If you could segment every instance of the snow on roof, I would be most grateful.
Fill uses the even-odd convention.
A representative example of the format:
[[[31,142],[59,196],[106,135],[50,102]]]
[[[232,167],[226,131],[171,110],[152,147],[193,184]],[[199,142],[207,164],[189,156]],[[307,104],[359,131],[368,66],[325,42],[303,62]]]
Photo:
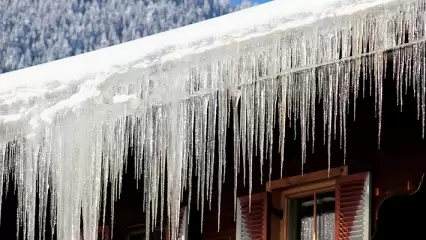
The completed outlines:
[[[250,49],[232,46],[236,43],[255,39],[254,46],[267,45],[261,42],[270,41],[271,34],[280,32],[319,22],[324,19],[348,15],[383,4],[396,1],[388,0],[323,0],[319,1],[303,0],[298,1],[288,0],[280,0],[271,2],[230,14],[184,27],[91,52],[7,73],[0,75],[0,122],[7,123],[19,121],[33,124],[29,127],[40,124],[40,116],[43,124],[52,122],[58,111],[80,106],[84,102],[91,101],[103,94],[101,88],[107,88],[106,85],[114,86],[121,83],[135,82],[147,73],[146,69],[166,63],[175,65],[167,70],[176,76],[176,69],[181,72],[201,63],[202,59],[193,56],[201,53],[203,57],[208,57],[207,61],[214,61],[220,59],[230,59]],[[117,82],[114,77],[120,75],[121,82]],[[133,96],[120,97],[129,101]],[[186,59],[185,65],[177,64]],[[175,92],[174,96],[183,96]],[[108,83],[109,80],[115,83]]]
[[[67,83],[71,81],[76,81],[84,76],[107,72],[113,72],[119,69],[126,69],[134,67],[143,68],[166,61],[176,60],[189,55],[202,52],[229,44],[269,34],[275,32],[310,24],[325,18],[347,15],[385,3],[392,2],[392,0],[320,0],[316,1],[308,0],[278,0],[201,22],[154,35],[71,57],[7,73],[0,75],[1,93],[10,91],[20,87],[39,87],[49,83],[58,81],[62,83]]]
[[[324,135],[330,158],[332,135],[340,134],[344,152],[346,147],[346,117],[351,101],[357,98],[360,87],[361,74],[374,80],[375,99],[380,128],[383,72],[387,61],[385,54],[389,49],[394,49],[393,69],[399,89],[405,84],[401,77],[407,72],[411,73],[410,86],[415,87],[421,115],[425,119],[426,94],[424,86],[425,64],[425,33],[424,21],[426,0],[283,0],[269,3],[200,23],[85,54],[0,75],[0,166],[4,166],[5,172],[0,171],[0,181],[9,181],[8,174],[14,174],[20,198],[18,218],[26,224],[26,239],[33,239],[36,215],[35,197],[47,199],[50,191],[54,204],[50,205],[56,215],[56,227],[58,239],[71,239],[79,234],[81,208],[85,239],[95,239],[100,212],[105,206],[107,185],[111,183],[111,201],[115,201],[120,191],[120,186],[129,147],[134,150],[136,178],[145,181],[144,207],[155,216],[156,206],[167,207],[173,240],[176,236],[182,191],[191,189],[193,167],[199,177],[197,201],[203,202],[211,199],[213,176],[218,176],[219,198],[223,175],[227,165],[225,145],[228,127],[233,127],[234,163],[244,162],[243,171],[248,172],[249,192],[252,185],[251,164],[255,153],[259,154],[261,163],[267,158],[272,159],[271,151],[275,122],[278,118],[281,151],[284,145],[286,120],[297,127],[301,137],[302,163],[305,163],[308,141],[315,143],[315,102],[321,98],[323,106]],[[47,201],[40,201],[40,212],[46,213]],[[151,215],[147,213],[146,226],[150,228]],[[167,195],[169,200],[163,206],[159,201]],[[235,165],[235,178],[241,166]],[[333,131],[340,124],[340,133]]]

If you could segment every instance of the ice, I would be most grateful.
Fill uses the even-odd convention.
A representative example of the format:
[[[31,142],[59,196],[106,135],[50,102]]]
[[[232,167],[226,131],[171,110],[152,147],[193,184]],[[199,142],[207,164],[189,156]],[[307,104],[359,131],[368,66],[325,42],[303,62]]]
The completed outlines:
[[[221,106],[220,101],[218,105],[218,97],[216,94],[212,94],[212,98],[209,105],[208,132],[208,138],[207,143],[208,141],[207,160],[207,177],[208,181],[207,190],[209,205],[209,210],[211,210],[212,195],[213,189],[213,185],[215,162],[216,140],[216,126],[217,118],[216,120],[217,110],[217,105]],[[220,147],[220,140],[222,140],[219,135],[218,143]],[[221,108],[219,108],[219,115],[220,115]],[[219,160],[220,158],[220,149],[219,151]],[[218,126],[219,129],[222,126]],[[219,166],[219,171],[221,169]],[[219,164],[220,166],[220,159]]]
[[[258,102],[256,103],[258,107],[257,115],[259,127],[259,132],[255,136],[256,139],[258,135],[259,140],[260,158],[260,174],[261,172],[260,182],[262,185],[263,177],[263,167],[265,152],[265,126],[266,111],[265,94],[266,94],[265,87],[265,83],[266,82],[262,81],[257,85],[256,90],[256,99],[258,99]]]
[[[233,149],[234,156],[234,208],[234,220],[236,219],[237,213],[237,202],[238,194],[237,190],[238,182],[238,174],[240,173],[241,149],[241,144],[239,128],[239,114],[238,107],[240,98],[240,94],[239,92],[235,94],[234,93],[232,100],[233,121],[234,150]]]
[[[398,104],[402,108],[404,96],[411,90],[416,98],[418,115],[424,130],[426,110],[425,56],[424,0],[399,1],[395,0],[326,0],[309,2],[302,0],[290,5],[288,1],[277,1],[227,16],[92,53],[6,74],[0,76],[0,194],[3,198],[11,181],[18,198],[18,233],[25,239],[46,239],[46,227],[50,226],[59,239],[76,239],[82,228],[85,239],[97,239],[98,222],[105,222],[107,202],[111,198],[111,226],[114,222],[114,202],[121,196],[123,175],[127,170],[127,158],[134,155],[134,177],[143,191],[143,208],[146,214],[146,238],[157,224],[174,239],[178,237],[180,208],[184,193],[188,190],[188,212],[193,200],[204,218],[205,209],[216,203],[218,208],[218,231],[223,186],[226,174],[231,169],[227,141],[233,141],[234,201],[236,211],[238,187],[248,188],[250,195],[254,185],[271,178],[273,161],[281,161],[281,176],[285,167],[285,142],[289,126],[301,143],[301,174],[309,149],[313,151],[319,138],[315,135],[318,110],[323,114],[323,141],[328,151],[328,169],[331,165],[332,142],[338,141],[346,157],[347,116],[353,108],[355,117],[357,98],[370,93],[375,99],[379,145],[382,119],[383,87],[389,53],[392,57]],[[273,156],[274,133],[278,130],[280,158]],[[254,166],[260,166],[261,179],[253,179]],[[265,160],[269,163],[268,177],[262,172]],[[212,189],[218,183],[217,203]],[[233,129],[233,139],[228,139],[228,127]],[[162,227],[163,220],[167,220],[168,230]],[[244,186],[237,186],[240,176]]]
[[[267,136],[266,134],[267,140],[268,151],[269,171],[269,179],[268,177],[269,182],[271,181],[272,173],[273,150],[273,142],[275,122],[275,116],[277,100],[277,87],[276,87],[278,84],[275,79],[270,79],[267,83],[267,95],[269,95],[267,103],[268,108],[267,111]]]
[[[248,181],[249,187],[249,208],[251,212],[251,196],[253,184],[253,179],[252,175],[253,171],[253,165],[254,151],[252,147],[250,146],[253,146],[254,138],[254,111],[255,106],[254,103],[254,90],[255,86],[254,84],[252,85],[248,85],[246,88],[245,102],[247,110],[246,114],[247,128],[247,151],[248,171],[249,177]]]
[[[281,109],[278,114],[279,114],[280,124],[280,143],[281,163],[280,173],[281,179],[283,175],[283,171],[285,148],[284,149],[285,143],[286,124],[287,112],[287,89],[288,81],[282,80],[281,81],[281,98],[282,102],[279,106]]]
[[[226,163],[226,145],[228,125],[228,100],[229,102],[228,95],[228,91],[223,91],[219,93],[218,105],[219,105],[218,123],[219,121],[218,132],[218,154],[219,152],[218,161],[219,159],[218,166],[218,202],[217,200],[218,208],[218,232],[220,228],[220,211],[222,191],[222,186],[225,181]],[[212,164],[211,169],[214,169],[214,164]],[[210,174],[213,176],[213,172]]]

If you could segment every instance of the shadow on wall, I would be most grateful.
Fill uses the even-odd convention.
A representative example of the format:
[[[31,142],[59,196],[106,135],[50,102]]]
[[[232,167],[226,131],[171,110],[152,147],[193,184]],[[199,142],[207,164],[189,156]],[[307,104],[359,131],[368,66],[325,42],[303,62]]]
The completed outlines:
[[[397,195],[389,197],[380,204],[378,212],[378,217],[376,225],[376,231],[372,239],[374,240],[407,239],[407,240],[416,239],[426,239],[426,192],[425,173],[423,175],[418,188],[414,193],[407,195]]]

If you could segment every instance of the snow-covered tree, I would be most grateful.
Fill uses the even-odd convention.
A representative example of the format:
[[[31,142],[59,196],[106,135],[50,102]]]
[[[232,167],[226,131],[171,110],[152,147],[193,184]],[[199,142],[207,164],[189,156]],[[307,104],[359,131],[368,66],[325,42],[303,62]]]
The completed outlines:
[[[227,1],[209,0],[24,0],[14,1],[6,0],[0,2],[0,68],[0,73],[14,70],[86,52],[161,32],[232,12],[241,8],[229,5]]]

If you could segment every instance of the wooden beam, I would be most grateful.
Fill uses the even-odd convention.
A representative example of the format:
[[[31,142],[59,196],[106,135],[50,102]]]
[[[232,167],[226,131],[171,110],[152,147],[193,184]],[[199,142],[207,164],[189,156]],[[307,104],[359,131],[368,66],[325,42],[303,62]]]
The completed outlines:
[[[335,191],[336,187],[334,181],[333,185],[322,186],[318,185],[318,187],[316,188],[305,190],[307,191],[299,192],[294,191],[288,192],[284,192],[284,193],[288,199],[296,199],[305,197],[309,196],[313,196],[314,193],[320,193],[331,192]]]
[[[333,179],[339,177],[348,175],[348,170],[347,166],[341,166],[343,167],[333,168],[329,170],[324,170],[316,172],[310,173],[305,174],[281,179],[272,181],[266,184],[266,191],[271,192],[275,190],[283,190],[287,188],[308,183],[312,183],[318,181],[328,179]]]
[[[289,204],[289,199],[285,197],[286,196],[282,193],[279,195],[281,196],[282,206],[284,210],[284,217],[282,222],[281,235],[281,240],[287,240],[289,235],[289,228],[288,228],[290,221],[290,215],[289,211],[290,207]]]
[[[286,189],[281,192],[287,197],[291,199],[304,197],[307,196],[312,196],[316,192],[325,192],[332,191],[335,189],[336,181],[335,179],[330,179],[330,180],[315,182],[315,183],[298,186]]]
[[[280,234],[281,224],[282,219],[273,214],[272,215],[270,221],[271,221],[270,232],[270,240],[280,240],[281,238]],[[284,212],[283,207],[281,201],[281,195],[279,194],[272,194],[272,207],[275,208],[283,210],[283,214]],[[283,218],[284,220],[284,215]]]

